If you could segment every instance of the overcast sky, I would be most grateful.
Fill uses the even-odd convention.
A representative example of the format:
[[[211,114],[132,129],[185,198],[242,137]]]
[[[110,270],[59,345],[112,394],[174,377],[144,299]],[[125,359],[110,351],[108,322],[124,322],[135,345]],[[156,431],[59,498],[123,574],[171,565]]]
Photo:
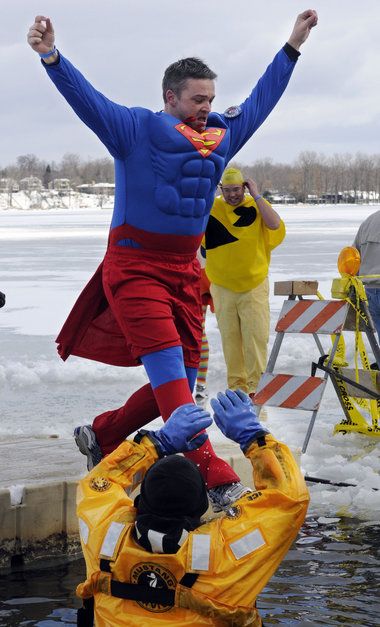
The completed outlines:
[[[267,156],[275,161],[292,163],[301,151],[309,150],[328,155],[360,152],[369,154],[380,153],[380,0],[317,0],[313,3],[292,0],[140,0],[1,0],[3,25],[0,46],[0,168],[14,161],[18,155],[32,153],[45,160],[59,160],[66,152],[79,153],[84,159],[103,157],[108,154],[99,141],[72,112],[46,76],[37,56],[26,43],[26,34],[37,13],[51,16],[55,30],[57,46],[82,72],[92,84],[110,98],[128,106],[142,106],[156,110],[162,109],[161,80],[165,68],[176,59],[187,56],[201,56],[218,75],[214,110],[221,111],[244,100],[280,47],[287,41],[298,13],[307,8],[317,9],[320,22],[301,49],[301,55],[287,89],[276,109],[236,158],[245,165]]]

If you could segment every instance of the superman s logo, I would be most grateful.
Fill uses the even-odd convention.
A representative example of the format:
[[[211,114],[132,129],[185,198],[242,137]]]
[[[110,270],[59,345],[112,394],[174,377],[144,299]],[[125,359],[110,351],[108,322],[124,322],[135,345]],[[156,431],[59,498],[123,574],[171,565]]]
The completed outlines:
[[[218,128],[211,128],[207,129],[201,133],[199,133],[183,123],[175,125],[175,129],[181,133],[194,147],[204,158],[209,156],[220,144],[224,137],[226,130]]]

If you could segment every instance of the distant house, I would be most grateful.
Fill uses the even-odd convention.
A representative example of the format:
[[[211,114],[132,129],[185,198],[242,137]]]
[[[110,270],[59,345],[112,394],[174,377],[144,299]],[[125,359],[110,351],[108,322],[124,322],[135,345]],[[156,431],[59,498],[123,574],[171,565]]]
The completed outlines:
[[[321,202],[321,198],[316,194],[307,194],[305,200],[306,203],[311,204],[317,204]]]
[[[58,191],[69,191],[71,190],[71,186],[70,179],[64,178],[54,178],[49,184],[49,189],[52,189]]]
[[[263,194],[263,195],[269,202],[279,204],[292,204],[297,202],[297,200],[293,195],[284,193],[280,193],[277,191],[268,191]]]
[[[101,183],[95,183],[89,184],[85,183],[78,186],[76,188],[78,192],[91,194],[104,195],[109,196],[114,195],[115,189],[115,184],[113,183],[99,182]]]
[[[29,191],[41,191],[43,188],[42,180],[37,177],[31,176],[30,177],[26,177],[20,180],[19,184],[20,190]]]
[[[10,178],[0,178],[0,193],[3,192],[9,192],[7,193],[15,192],[19,191],[19,186],[17,182]]]
[[[375,191],[356,191],[356,193],[352,191],[351,190],[351,195],[355,197],[356,196],[357,201],[362,202],[379,202],[380,196],[379,192]]]

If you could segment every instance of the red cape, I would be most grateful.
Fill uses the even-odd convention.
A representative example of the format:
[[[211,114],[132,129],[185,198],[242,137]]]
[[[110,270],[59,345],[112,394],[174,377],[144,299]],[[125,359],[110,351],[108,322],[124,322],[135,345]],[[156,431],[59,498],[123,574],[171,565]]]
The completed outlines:
[[[130,348],[110,308],[103,289],[102,277],[103,261],[79,296],[72,309],[56,340],[58,345],[57,350],[62,359],[66,360],[70,355],[74,355],[112,365],[119,366],[136,366],[142,363],[138,360],[132,357]]]

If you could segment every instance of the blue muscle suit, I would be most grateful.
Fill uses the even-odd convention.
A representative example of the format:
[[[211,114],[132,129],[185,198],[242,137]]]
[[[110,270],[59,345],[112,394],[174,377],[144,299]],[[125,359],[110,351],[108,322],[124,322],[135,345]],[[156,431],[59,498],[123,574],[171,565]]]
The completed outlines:
[[[199,133],[166,112],[154,112],[141,107],[125,107],[111,101],[95,89],[70,62],[61,55],[56,63],[45,66],[51,80],[84,123],[94,131],[115,160],[115,203],[107,252],[100,268],[83,291],[57,339],[59,352],[64,359],[72,354],[117,365],[144,364],[150,383],[132,396],[123,407],[98,416],[92,425],[104,454],[111,452],[132,432],[159,415],[166,420],[176,407],[192,401],[192,392],[199,360],[202,327],[199,288],[199,265],[195,257],[205,230],[217,186],[224,168],[265,120],[285,90],[299,54],[290,44],[284,44],[247,99],[238,107],[229,108],[224,114],[210,113],[206,130]],[[238,479],[229,466],[216,457],[208,441],[203,447],[189,456],[199,464],[209,488]]]

